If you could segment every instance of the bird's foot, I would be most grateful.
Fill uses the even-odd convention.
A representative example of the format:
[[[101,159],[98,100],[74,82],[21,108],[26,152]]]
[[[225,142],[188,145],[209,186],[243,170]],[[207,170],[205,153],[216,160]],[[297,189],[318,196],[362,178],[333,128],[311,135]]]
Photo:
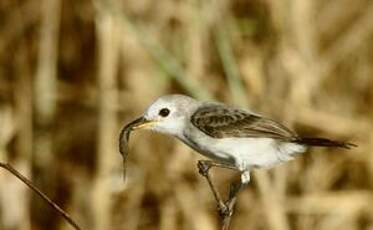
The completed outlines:
[[[219,215],[222,219],[223,218],[229,217],[233,215],[233,210],[232,206],[231,208],[229,203],[225,203],[227,204],[220,203],[218,206],[218,209]]]
[[[212,166],[207,163],[207,162],[199,160],[197,165],[199,170],[199,174],[200,174],[205,177],[209,176],[208,175],[208,173],[211,167]]]

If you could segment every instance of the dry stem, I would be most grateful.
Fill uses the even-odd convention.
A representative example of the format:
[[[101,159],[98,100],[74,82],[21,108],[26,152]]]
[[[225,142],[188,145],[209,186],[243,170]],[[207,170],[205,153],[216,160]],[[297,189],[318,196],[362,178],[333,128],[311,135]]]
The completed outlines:
[[[46,195],[40,190],[32,184],[32,182],[25,177],[19,172],[15,169],[9,164],[0,162],[0,167],[5,169],[20,180],[25,184],[34,192],[45,201],[54,209],[72,226],[77,230],[81,230],[81,229],[78,225],[70,216],[70,215],[54,202]]]

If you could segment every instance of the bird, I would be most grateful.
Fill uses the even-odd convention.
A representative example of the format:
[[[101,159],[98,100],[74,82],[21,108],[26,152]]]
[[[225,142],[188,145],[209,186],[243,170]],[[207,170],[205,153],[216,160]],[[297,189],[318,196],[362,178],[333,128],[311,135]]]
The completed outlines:
[[[208,159],[198,161],[199,173],[206,178],[216,200],[218,204],[219,213],[223,216],[232,215],[232,206],[239,192],[249,184],[251,170],[259,168],[271,168],[282,163],[292,160],[296,156],[306,152],[308,148],[314,146],[343,148],[348,149],[356,146],[355,144],[318,137],[303,137],[275,120],[265,117],[250,110],[236,107],[217,102],[200,101],[188,96],[179,94],[163,95],[155,100],[145,111],[142,116],[130,123],[132,130],[146,129],[175,137]],[[232,183],[228,200],[224,202],[212,182],[209,171],[213,167],[225,168],[238,171],[240,175],[240,180],[238,184]]]

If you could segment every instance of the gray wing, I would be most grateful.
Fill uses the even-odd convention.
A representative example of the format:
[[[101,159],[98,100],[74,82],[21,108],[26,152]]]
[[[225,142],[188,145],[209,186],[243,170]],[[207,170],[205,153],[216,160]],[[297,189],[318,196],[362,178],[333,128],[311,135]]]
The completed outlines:
[[[202,105],[191,117],[191,123],[201,131],[210,136],[216,138],[241,137],[272,138],[287,141],[291,141],[298,137],[296,134],[284,126],[270,119],[262,117],[258,115],[252,114],[246,111],[229,107],[219,104]]]

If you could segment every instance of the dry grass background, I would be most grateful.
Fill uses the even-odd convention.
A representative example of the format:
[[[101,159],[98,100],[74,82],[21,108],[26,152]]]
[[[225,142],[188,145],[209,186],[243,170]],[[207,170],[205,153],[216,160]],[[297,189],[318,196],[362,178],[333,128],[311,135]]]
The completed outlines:
[[[121,179],[121,158],[117,150],[119,128],[137,116],[158,96],[169,93],[185,93],[201,99],[214,99],[237,105],[247,106],[280,120],[303,134],[354,140],[360,147],[348,152],[337,149],[314,149],[294,161],[267,171],[257,171],[249,188],[240,195],[231,229],[275,229],[282,230],[337,229],[342,230],[365,229],[373,230],[373,30],[373,2],[369,0],[297,0],[205,0],[162,0],[83,1],[65,0],[1,0],[0,6],[0,160],[9,162],[32,180],[76,219],[83,229],[114,230],[156,229],[167,230],[181,229],[210,230],[219,228],[214,202],[207,185],[197,172],[196,161],[201,158],[190,149],[170,138],[146,132],[136,133],[132,136],[127,183],[123,184]],[[48,206],[5,171],[0,171],[0,229],[71,229]],[[223,190],[232,176],[228,172],[213,171]]]

